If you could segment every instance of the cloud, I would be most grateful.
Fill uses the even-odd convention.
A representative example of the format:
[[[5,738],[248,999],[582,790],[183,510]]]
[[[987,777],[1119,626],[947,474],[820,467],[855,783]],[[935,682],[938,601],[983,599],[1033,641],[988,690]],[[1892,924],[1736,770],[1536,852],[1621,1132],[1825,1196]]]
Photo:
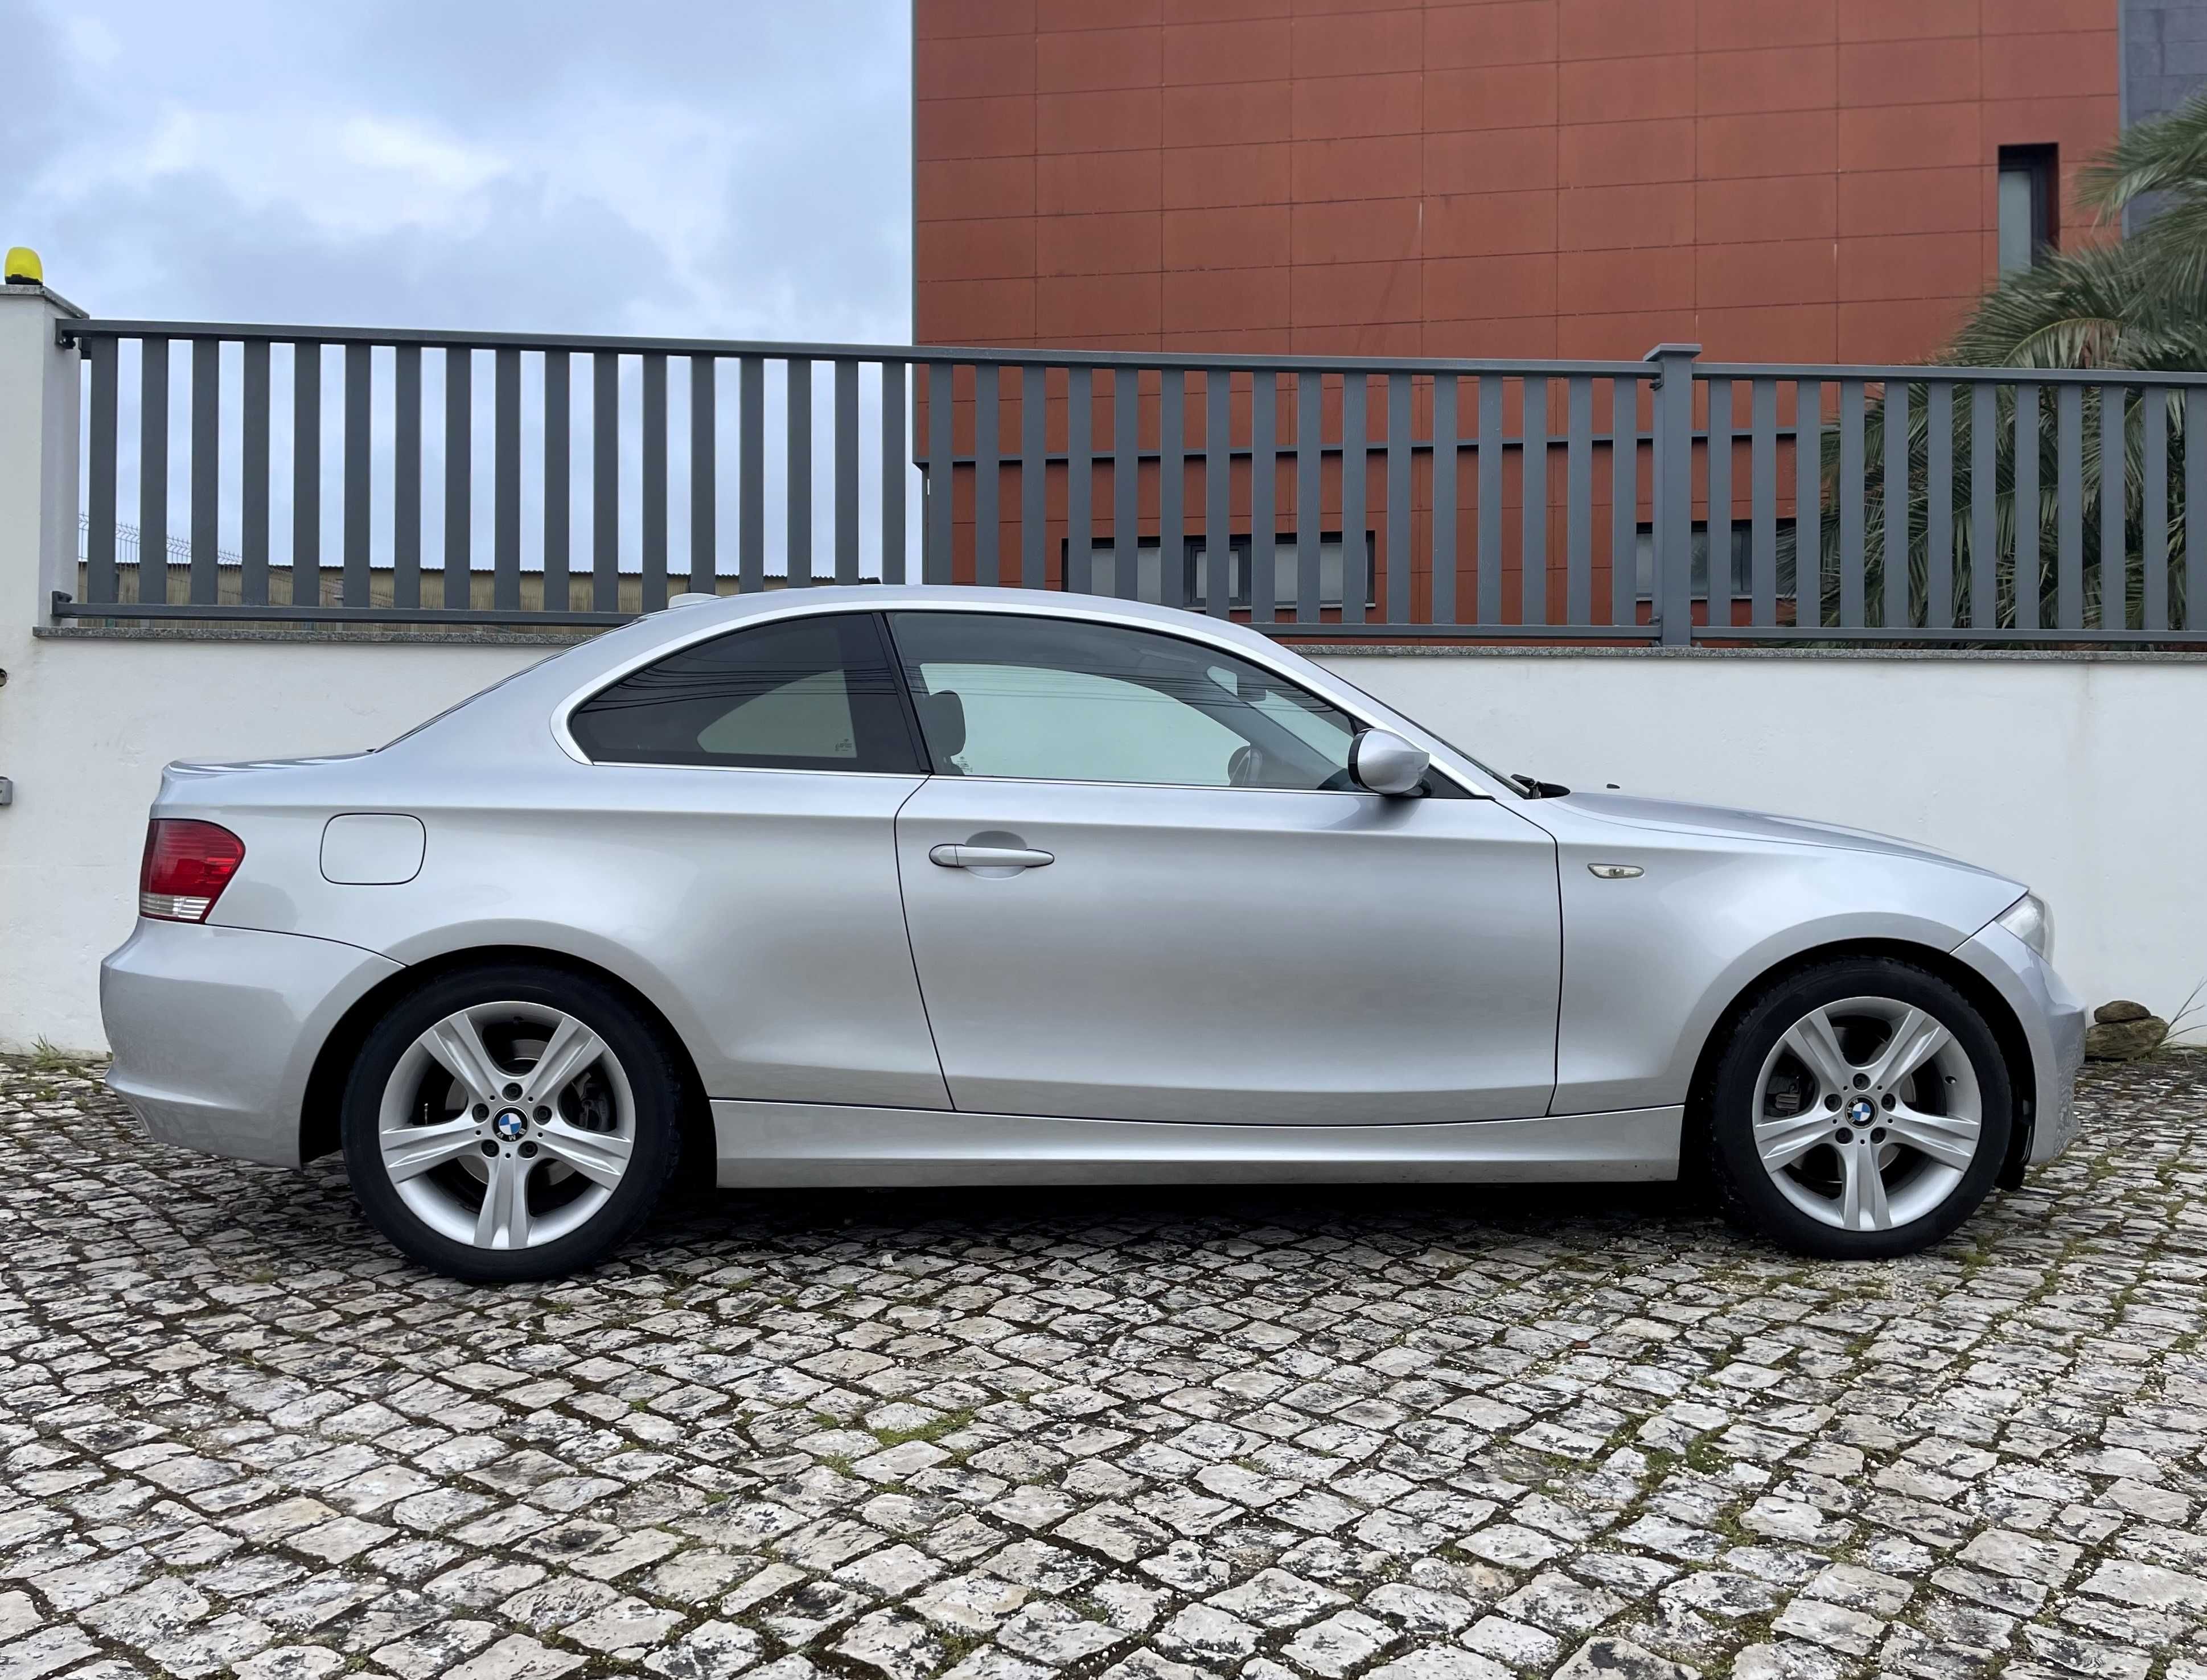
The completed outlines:
[[[0,184],[0,242],[38,246],[56,287],[99,314],[171,318],[902,341],[910,331],[908,9],[894,0],[835,0],[819,4],[649,0],[626,4],[497,0],[325,7],[217,0],[187,8],[138,0],[0,0],[0,121],[12,167]]]

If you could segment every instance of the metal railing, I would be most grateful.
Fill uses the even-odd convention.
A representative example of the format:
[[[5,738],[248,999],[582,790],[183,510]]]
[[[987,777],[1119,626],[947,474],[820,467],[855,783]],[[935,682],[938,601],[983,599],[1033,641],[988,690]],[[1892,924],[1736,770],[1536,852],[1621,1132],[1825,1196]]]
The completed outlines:
[[[974,581],[1138,597],[1236,619],[1283,637],[1614,643],[2207,643],[2207,611],[2186,584],[2207,565],[2184,514],[2206,470],[2207,375],[1709,363],[1691,346],[1660,346],[1640,362],[1450,362],[975,350],[75,320],[57,329],[84,358],[84,540],[75,590],[56,595],[58,619],[595,626],[655,610],[681,589],[743,592],[823,582]],[[134,523],[139,554],[182,554],[170,565],[128,563]]]

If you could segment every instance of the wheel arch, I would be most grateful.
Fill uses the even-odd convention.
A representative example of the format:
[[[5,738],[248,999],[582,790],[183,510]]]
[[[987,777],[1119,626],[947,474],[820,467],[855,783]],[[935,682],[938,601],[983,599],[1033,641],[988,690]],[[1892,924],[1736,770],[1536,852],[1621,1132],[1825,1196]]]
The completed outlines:
[[[567,953],[534,946],[505,944],[455,949],[401,969],[380,981],[353,1004],[331,1029],[316,1055],[304,1087],[299,1126],[300,1162],[335,1152],[340,1146],[339,1111],[344,1087],[356,1057],[375,1025],[398,999],[419,987],[456,972],[500,964],[521,963],[569,972],[612,990],[627,1002],[662,1039],[684,1085],[681,1144],[685,1160],[711,1164],[715,1157],[709,1103],[692,1055],[661,1008],[631,982],[602,966]]]
[[[2029,1156],[2037,1109],[2036,1071],[2028,1037],[2012,1005],[1985,977],[1954,953],[1902,940],[1849,939],[1810,948],[1785,958],[1748,980],[1720,1011],[1697,1056],[1689,1087],[1681,1158],[1681,1176],[1702,1170],[1717,1065],[1726,1040],[1760,993],[1801,972],[1839,959],[1866,957],[1896,959],[1923,967],[1955,987],[1980,1013],[2000,1045],[2019,1109],[2006,1155],[1995,1182],[2011,1190],[2020,1183]]]

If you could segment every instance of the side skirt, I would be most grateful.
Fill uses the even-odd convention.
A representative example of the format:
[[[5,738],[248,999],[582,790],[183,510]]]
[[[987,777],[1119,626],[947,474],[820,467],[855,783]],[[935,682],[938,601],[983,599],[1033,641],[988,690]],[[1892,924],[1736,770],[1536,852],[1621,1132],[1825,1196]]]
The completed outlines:
[[[1340,1127],[1163,1123],[743,1101],[714,1101],[719,1185],[722,1187],[1308,1182],[1619,1182],[1672,1180],[1678,1176],[1683,1109],[1676,1106],[1510,1121]]]

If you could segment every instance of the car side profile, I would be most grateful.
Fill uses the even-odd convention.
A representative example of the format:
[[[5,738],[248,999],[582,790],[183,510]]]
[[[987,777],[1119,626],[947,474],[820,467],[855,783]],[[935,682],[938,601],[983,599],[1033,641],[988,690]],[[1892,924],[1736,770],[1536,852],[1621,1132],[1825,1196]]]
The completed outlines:
[[[1125,601],[986,588],[823,587],[678,605],[547,659],[378,750],[337,758],[169,768],[152,810],[136,929],[101,970],[113,1087],[157,1140],[288,1166],[340,1149],[367,1217],[415,1260],[473,1281],[542,1278],[595,1263],[633,1235],[674,1176],[728,1187],[1100,1183],[1635,1181],[1705,1173],[1737,1222],[1800,1253],[1868,1259],[1919,1250],[2071,1141],[2084,1015],[2050,966],[2051,919],[2023,884],[1906,842],[1812,822],[1563,788],[1496,772],[1291,649],[1229,622]]]

